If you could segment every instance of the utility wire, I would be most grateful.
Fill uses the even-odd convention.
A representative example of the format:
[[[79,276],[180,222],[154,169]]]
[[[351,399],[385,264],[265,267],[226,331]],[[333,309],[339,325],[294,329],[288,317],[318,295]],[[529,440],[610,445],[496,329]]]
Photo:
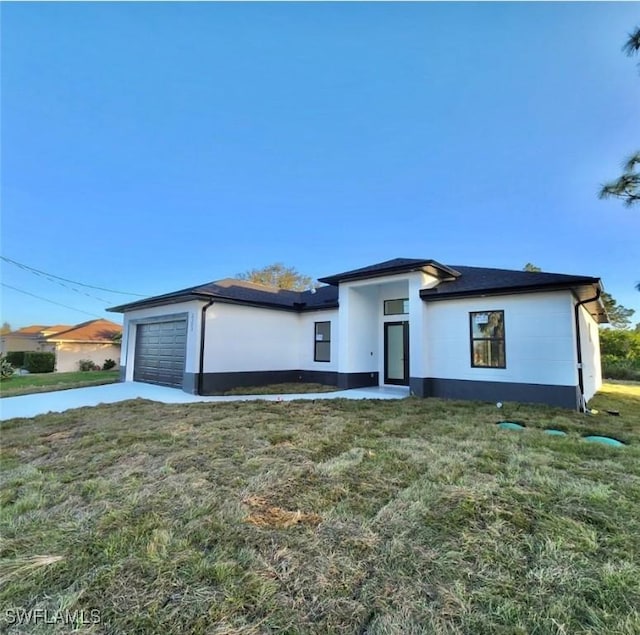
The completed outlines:
[[[23,290],[2,282],[2,286],[24,294],[38,299],[53,304],[82,313],[89,315],[93,317],[103,318],[104,316],[99,315],[88,312],[54,301],[42,297]]]
[[[106,304],[112,303],[112,300],[107,300],[98,296],[80,290],[70,286],[45,274],[41,274],[36,271],[29,268],[18,267],[39,278],[42,278],[48,281],[58,285],[64,288],[84,296],[95,299]]]
[[[0,256],[2,260],[25,270],[59,280],[60,280],[84,287],[108,292],[123,295],[127,295],[141,297],[147,297],[141,294],[119,291],[102,287],[82,283],[58,276],[29,266],[4,256]]]

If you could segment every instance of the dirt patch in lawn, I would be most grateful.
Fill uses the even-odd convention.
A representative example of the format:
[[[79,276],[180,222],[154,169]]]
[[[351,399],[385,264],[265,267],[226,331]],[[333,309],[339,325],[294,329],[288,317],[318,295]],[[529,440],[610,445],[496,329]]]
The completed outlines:
[[[251,508],[251,512],[245,519],[246,522],[259,527],[286,528],[302,524],[315,526],[321,522],[322,518],[319,514],[307,512],[286,510],[281,507],[270,505],[264,497],[252,496],[243,500],[243,503]]]

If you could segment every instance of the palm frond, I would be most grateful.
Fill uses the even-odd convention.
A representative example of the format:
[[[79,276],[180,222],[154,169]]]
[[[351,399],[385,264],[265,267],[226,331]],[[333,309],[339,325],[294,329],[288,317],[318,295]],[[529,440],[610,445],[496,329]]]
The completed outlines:
[[[625,172],[632,172],[636,166],[636,165],[640,165],[640,150],[629,157],[624,164],[624,168]]]
[[[629,56],[632,56],[637,53],[640,49],[640,27],[636,27],[634,31],[630,33],[628,39],[624,45],[622,50]]]

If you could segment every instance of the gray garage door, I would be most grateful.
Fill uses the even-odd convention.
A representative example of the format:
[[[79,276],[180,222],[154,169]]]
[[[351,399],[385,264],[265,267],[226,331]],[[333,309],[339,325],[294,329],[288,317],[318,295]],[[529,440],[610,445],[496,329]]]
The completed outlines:
[[[187,328],[186,320],[169,321],[145,324],[139,324],[137,328],[136,345],[134,369],[134,380],[144,382],[178,387],[182,386],[185,367]]]

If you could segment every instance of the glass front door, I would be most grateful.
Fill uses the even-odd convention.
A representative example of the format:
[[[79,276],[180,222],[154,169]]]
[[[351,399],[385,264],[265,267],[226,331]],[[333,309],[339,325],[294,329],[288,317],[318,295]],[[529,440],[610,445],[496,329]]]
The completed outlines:
[[[384,346],[385,350],[384,363],[384,383],[388,384],[409,385],[409,324],[407,320],[402,322],[388,322],[384,323]]]

